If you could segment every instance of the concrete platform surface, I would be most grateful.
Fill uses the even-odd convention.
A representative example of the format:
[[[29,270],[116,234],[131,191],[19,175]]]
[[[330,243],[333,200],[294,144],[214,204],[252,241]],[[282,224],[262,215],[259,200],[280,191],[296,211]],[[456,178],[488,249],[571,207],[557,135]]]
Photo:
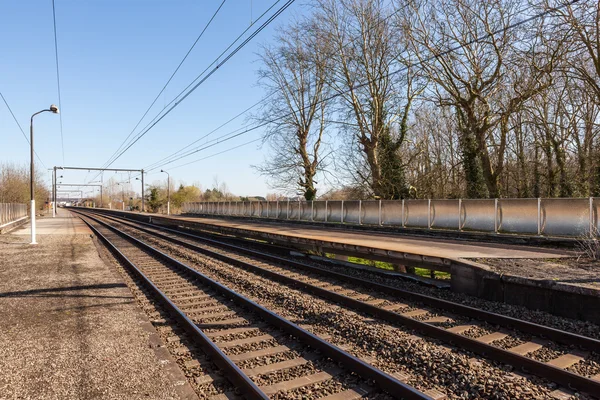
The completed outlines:
[[[174,361],[160,358],[150,344],[150,339],[156,332],[137,304],[116,269],[101,259],[89,234],[56,234],[60,232],[81,231],[77,222],[67,215],[67,210],[60,210],[60,218],[40,220],[42,232],[38,237],[39,245],[28,245],[29,238],[20,234],[0,235],[0,399],[178,399],[186,397],[180,392],[187,384],[180,370],[176,368],[183,380],[177,381],[171,372]]]
[[[568,255],[567,251],[542,248],[538,248],[506,244],[466,242],[443,239],[409,237],[396,234],[371,232],[345,231],[341,229],[310,227],[274,222],[267,223],[255,221],[247,221],[193,217],[176,216],[176,218],[219,226],[250,230],[280,235],[341,243],[399,252],[415,253],[432,257],[449,258],[554,258]]]
[[[57,211],[57,215],[54,219],[51,213],[36,218],[36,235],[76,234],[87,234],[91,232],[85,223],[80,219],[67,210],[59,207]],[[29,222],[11,233],[14,235],[31,235],[30,224]]]

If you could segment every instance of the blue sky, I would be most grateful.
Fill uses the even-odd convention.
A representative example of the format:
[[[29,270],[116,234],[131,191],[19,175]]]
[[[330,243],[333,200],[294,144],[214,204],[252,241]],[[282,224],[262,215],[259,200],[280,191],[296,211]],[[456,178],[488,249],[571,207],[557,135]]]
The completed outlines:
[[[64,144],[64,165],[62,156],[59,117],[47,112],[35,118],[35,148],[45,166],[102,166],[131,131],[162,87],[221,2],[210,0],[56,0]],[[270,42],[276,28],[303,11],[303,3],[297,2],[289,8],[113,164],[114,168],[142,168],[159,160],[209,132],[262,98],[264,92],[256,85],[259,45]],[[0,17],[0,89],[28,136],[30,115],[58,101],[51,0],[2,0]],[[241,195],[263,195],[270,191],[264,179],[249,167],[260,162],[265,155],[256,143],[180,168],[175,166],[219,152],[259,137],[262,131],[258,130],[210,148],[165,167],[175,182],[200,183],[204,189],[212,186],[215,177],[227,184],[232,192]],[[166,90],[139,128],[144,126],[226,48],[255,18],[273,4],[274,0],[227,0],[224,6]],[[29,146],[4,104],[0,101],[0,161],[26,165],[29,161]],[[67,171],[62,182],[79,182],[93,178],[87,172]],[[245,119],[241,118],[211,135],[208,139],[223,135],[243,125]],[[167,177],[156,170],[148,174],[146,182],[153,183]],[[106,173],[105,180],[111,175],[124,180],[127,176]]]

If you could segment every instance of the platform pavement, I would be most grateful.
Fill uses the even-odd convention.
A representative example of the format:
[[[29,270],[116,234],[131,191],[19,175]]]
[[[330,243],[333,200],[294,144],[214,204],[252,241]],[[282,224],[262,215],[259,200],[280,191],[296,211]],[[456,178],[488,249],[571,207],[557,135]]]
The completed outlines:
[[[56,217],[52,217],[51,213],[36,218],[36,235],[65,234],[82,234],[91,233],[88,227],[82,221],[67,210],[62,208],[58,208]],[[11,233],[14,235],[30,235],[30,224],[29,222]]]
[[[562,250],[517,245],[443,239],[411,237],[405,235],[389,233],[350,231],[332,227],[328,228],[298,225],[276,221],[263,222],[254,220],[225,219],[179,215],[170,218],[186,220],[217,226],[259,232],[265,235],[276,235],[291,238],[299,238],[339,243],[351,246],[362,246],[370,248],[402,253],[402,252],[420,254],[431,257],[458,259],[493,258],[552,258],[572,256],[569,252]]]
[[[155,345],[160,340],[151,323],[137,305],[131,293],[114,266],[100,257],[88,228],[66,210],[60,208],[58,218],[46,217],[38,219],[37,245],[29,245],[28,229],[0,236],[0,399],[162,399],[198,399],[166,349]]]

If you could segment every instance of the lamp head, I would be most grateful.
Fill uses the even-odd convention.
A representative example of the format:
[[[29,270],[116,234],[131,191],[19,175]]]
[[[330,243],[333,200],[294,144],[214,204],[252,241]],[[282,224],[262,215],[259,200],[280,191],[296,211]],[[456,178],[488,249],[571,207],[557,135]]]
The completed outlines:
[[[56,114],[59,114],[59,110],[57,106],[53,104],[49,107],[50,111]]]

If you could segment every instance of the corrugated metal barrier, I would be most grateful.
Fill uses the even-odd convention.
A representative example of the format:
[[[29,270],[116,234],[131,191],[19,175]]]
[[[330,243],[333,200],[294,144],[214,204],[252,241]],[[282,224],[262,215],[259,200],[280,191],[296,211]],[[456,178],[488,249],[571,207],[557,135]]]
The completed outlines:
[[[24,217],[28,215],[28,208],[26,204],[10,203],[0,203],[0,227],[4,225],[15,221]]]
[[[391,200],[301,201],[204,202],[184,203],[182,212],[186,214],[243,216],[248,217],[271,219],[328,222],[358,225],[365,225],[470,231],[556,236],[577,236],[598,235],[600,228],[599,216],[600,198],[534,198],[532,199],[509,199]]]

